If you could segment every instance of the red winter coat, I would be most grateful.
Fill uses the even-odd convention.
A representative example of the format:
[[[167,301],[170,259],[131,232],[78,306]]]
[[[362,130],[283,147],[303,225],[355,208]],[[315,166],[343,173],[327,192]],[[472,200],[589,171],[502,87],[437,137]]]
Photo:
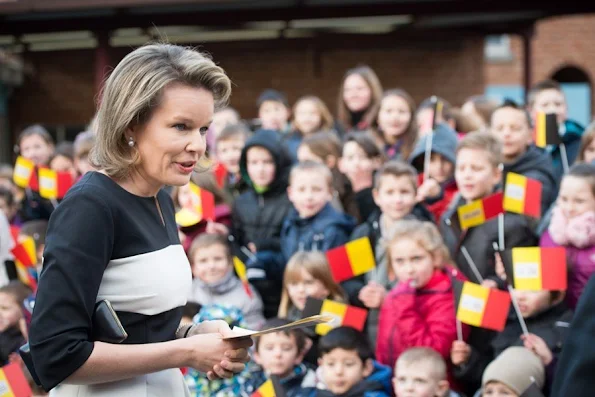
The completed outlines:
[[[412,289],[409,285],[401,283],[391,290],[383,302],[379,317],[377,340],[376,357],[379,362],[393,368],[399,356],[407,349],[413,347],[429,347],[439,352],[446,362],[450,362],[450,352],[452,344],[457,338],[454,295],[452,287],[451,277],[464,280],[463,274],[449,267],[435,271],[432,277],[426,286],[419,290]],[[465,338],[468,334],[469,328],[463,324],[463,334]]]

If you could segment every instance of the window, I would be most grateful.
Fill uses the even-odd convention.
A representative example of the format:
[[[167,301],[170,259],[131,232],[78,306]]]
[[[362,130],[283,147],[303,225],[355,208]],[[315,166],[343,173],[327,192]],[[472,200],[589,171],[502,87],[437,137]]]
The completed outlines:
[[[510,36],[508,35],[490,35],[485,38],[484,51],[484,57],[487,62],[502,62],[511,61],[513,58],[513,53],[512,55]]]

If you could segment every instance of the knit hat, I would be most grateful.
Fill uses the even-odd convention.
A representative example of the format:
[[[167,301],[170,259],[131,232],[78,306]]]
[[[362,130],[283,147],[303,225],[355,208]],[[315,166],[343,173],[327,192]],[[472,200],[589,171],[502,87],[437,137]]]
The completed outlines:
[[[529,350],[523,347],[517,346],[513,346],[505,350],[493,361],[488,365],[484,372],[482,382],[482,387],[484,387],[490,382],[499,382],[507,386],[519,395],[525,391],[534,382],[540,389],[544,386],[545,374],[544,366],[539,357]]]

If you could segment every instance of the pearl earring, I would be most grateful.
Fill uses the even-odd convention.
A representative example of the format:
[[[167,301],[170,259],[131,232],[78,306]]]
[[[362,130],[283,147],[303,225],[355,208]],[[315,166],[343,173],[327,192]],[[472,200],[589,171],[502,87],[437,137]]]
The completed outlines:
[[[135,143],[132,137],[129,137],[129,139],[128,143],[129,147],[133,147],[135,144]]]

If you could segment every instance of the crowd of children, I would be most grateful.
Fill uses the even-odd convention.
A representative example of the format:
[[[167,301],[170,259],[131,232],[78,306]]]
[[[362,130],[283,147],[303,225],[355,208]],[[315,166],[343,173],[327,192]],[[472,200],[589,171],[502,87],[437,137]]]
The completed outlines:
[[[193,283],[183,321],[225,320],[231,325],[257,330],[284,325],[301,318],[314,300],[366,310],[365,325],[317,327],[267,334],[256,338],[251,361],[242,373],[230,380],[207,381],[206,375],[189,368],[182,368],[193,396],[250,396],[272,378],[288,397],[343,396],[453,397],[458,396],[520,396],[532,386],[549,397],[576,306],[595,268],[595,122],[585,129],[568,117],[562,88],[553,81],[540,82],[529,92],[527,106],[474,95],[458,109],[442,98],[428,98],[418,105],[404,89],[384,89],[372,68],[361,66],[347,71],[341,83],[335,118],[320,97],[301,96],[292,107],[283,93],[267,88],[256,101],[260,125],[245,124],[234,108],[219,109],[207,135],[208,159],[192,177],[192,185],[169,188],[177,210],[201,207],[196,223],[180,225],[180,238],[192,267]],[[11,250],[26,237],[33,238],[37,251],[37,267],[41,272],[45,229],[52,211],[59,202],[42,197],[35,189],[16,187],[11,165],[0,165],[0,365],[19,360],[15,352],[27,337],[28,306],[35,286],[22,277]],[[558,291],[507,289],[513,283],[503,264],[503,249],[538,247],[565,247],[569,288]],[[92,126],[72,143],[57,144],[42,126],[27,127],[17,139],[18,155],[39,167],[72,174],[74,180],[93,169],[87,157],[94,144]],[[472,227],[463,227],[458,211],[467,204],[483,200],[506,190],[507,176],[516,174],[537,181],[541,187],[538,218],[510,212]],[[510,293],[518,311],[511,309],[502,332],[465,324],[458,321],[455,284],[467,281]],[[371,270],[337,281],[327,252],[363,238],[369,241],[375,266]],[[556,114],[560,143],[537,147],[533,134],[539,112]],[[214,211],[208,215],[202,191],[213,195]]]

